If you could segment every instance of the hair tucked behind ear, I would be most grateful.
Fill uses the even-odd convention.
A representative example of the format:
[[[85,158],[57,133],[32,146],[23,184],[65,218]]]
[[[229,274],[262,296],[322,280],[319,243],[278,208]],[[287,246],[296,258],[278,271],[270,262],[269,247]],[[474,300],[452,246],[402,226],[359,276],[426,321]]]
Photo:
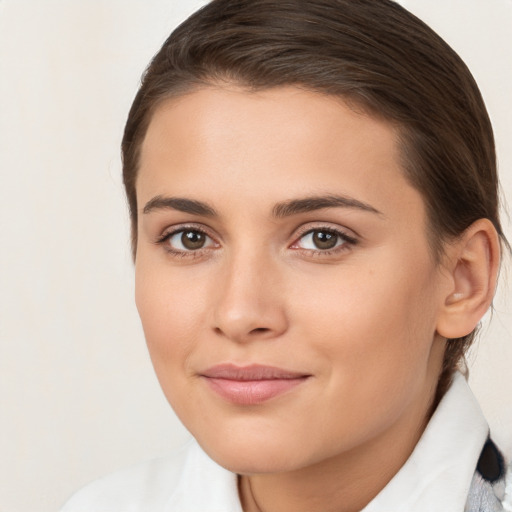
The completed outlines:
[[[228,81],[254,90],[293,85],[324,94],[339,96],[370,113],[390,121],[399,128],[403,170],[410,183],[422,194],[427,208],[432,257],[439,260],[444,242],[459,235],[478,218],[489,218],[504,241],[498,213],[498,184],[493,133],[485,106],[475,81],[466,66],[453,50],[425,24],[396,3],[389,0],[213,0],[178,27],[168,38],[147,69],[129,114],[122,144],[124,181],[131,214],[133,251],[135,257],[137,238],[137,204],[135,190],[140,148],[153,112],[163,100],[209,84]],[[457,364],[474,337],[472,333],[462,338],[448,341],[439,388],[440,394],[446,389]]]

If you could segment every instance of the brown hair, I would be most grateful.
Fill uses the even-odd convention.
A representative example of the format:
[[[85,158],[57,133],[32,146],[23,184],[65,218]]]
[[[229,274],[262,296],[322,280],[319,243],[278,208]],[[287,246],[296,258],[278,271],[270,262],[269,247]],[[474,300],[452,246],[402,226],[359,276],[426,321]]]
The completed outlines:
[[[423,22],[391,0],[213,0],[182,23],[168,38],[147,68],[129,114],[122,143],[123,175],[132,221],[132,247],[135,258],[137,235],[137,205],[135,188],[140,148],[153,113],[162,101],[198,88],[221,82],[234,83],[252,90],[291,85],[326,94],[339,96],[356,106],[392,122],[400,129],[404,172],[409,181],[423,196],[427,209],[433,256],[438,259],[444,241],[462,234],[478,218],[489,218],[505,242],[499,219],[498,183],[493,132],[481,94],[470,72],[457,54]],[[438,397],[443,394],[459,361],[474,338],[474,332],[462,338],[448,341],[438,388]]]

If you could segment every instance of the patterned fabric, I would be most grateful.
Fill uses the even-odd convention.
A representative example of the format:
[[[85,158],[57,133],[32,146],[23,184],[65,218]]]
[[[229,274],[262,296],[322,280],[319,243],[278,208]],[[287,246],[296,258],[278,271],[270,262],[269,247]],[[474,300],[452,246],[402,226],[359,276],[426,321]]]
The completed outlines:
[[[494,443],[489,438],[483,448],[472,480],[467,502],[465,507],[464,512],[512,512],[512,466],[506,471],[504,460],[502,455]]]

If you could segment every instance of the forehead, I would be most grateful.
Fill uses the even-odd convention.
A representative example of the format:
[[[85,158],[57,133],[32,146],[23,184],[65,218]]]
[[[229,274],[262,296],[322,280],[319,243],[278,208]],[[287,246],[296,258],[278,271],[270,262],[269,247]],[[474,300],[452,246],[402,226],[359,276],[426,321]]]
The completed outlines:
[[[150,197],[164,193],[192,196],[213,201],[226,199],[225,194],[255,199],[265,197],[269,202],[283,200],[283,195],[294,196],[315,193],[338,193],[356,196],[368,203],[370,199],[381,212],[385,203],[407,206],[408,201],[421,199],[405,179],[401,168],[397,131],[392,124],[352,109],[339,98],[290,87],[251,92],[238,88],[210,88],[198,90],[165,102],[155,111],[142,145],[137,190],[139,208]]]

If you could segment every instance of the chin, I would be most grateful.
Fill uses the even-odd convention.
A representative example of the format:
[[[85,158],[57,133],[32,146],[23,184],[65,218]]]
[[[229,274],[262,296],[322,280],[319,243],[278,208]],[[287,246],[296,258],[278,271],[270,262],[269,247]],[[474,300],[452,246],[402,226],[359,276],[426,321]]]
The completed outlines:
[[[284,455],[268,450],[263,452],[261,450],[256,450],[240,451],[236,453],[232,450],[224,452],[216,450],[214,452],[205,450],[211,458],[221,466],[233,473],[244,475],[265,474],[272,474],[292,471],[306,465],[307,464],[296,464]]]
[[[234,473],[247,475],[253,474],[276,473],[295,470],[308,464],[307,455],[298,450],[299,443],[292,443],[284,441],[282,436],[273,436],[269,434],[265,436],[250,436],[245,433],[237,433],[231,432],[222,439],[204,439],[200,436],[196,438],[203,449],[213,460],[226,469]],[[299,444],[305,445],[305,442]]]

